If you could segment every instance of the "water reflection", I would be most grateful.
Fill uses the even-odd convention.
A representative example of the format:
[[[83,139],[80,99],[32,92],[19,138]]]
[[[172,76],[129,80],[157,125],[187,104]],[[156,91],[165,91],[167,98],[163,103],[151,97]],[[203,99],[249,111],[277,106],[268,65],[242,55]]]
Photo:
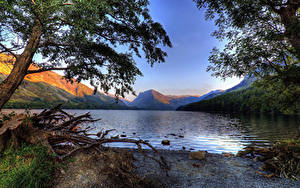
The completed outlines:
[[[96,128],[95,133],[102,129],[117,129],[116,132],[111,133],[111,135],[117,135],[126,134],[127,138],[142,139],[147,140],[153,145],[158,148],[177,150],[181,150],[183,146],[188,149],[202,150],[206,150],[214,153],[231,152],[235,153],[246,146],[251,145],[262,146],[269,145],[275,141],[281,139],[292,138],[296,136],[300,120],[300,116],[256,115],[233,115],[215,114],[199,112],[154,111],[133,111],[105,110],[89,110],[94,118],[103,118],[100,122],[93,124]],[[171,146],[162,146],[161,141],[166,138],[171,141]],[[84,110],[67,110],[71,113],[81,114],[87,112]],[[135,147],[131,144],[113,144],[113,146],[124,147]]]

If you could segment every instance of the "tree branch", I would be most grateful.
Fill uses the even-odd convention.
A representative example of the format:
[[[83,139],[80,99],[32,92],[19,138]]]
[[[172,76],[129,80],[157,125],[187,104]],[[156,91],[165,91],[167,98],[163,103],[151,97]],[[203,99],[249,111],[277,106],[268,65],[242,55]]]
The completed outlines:
[[[68,44],[64,44],[56,43],[51,41],[47,41],[45,42],[40,44],[39,47],[40,49],[41,47],[54,46],[60,47],[71,46]]]
[[[68,3],[63,3],[63,5],[73,5],[73,3],[67,2]]]
[[[266,57],[264,57],[269,64],[277,73],[281,73],[280,69],[277,68],[279,67],[275,67],[277,66],[273,64],[273,62]]]
[[[70,68],[68,67],[61,68],[57,68],[53,67],[55,68],[44,68],[37,70],[28,70],[26,74],[32,74],[44,72],[48,71],[59,70],[66,70]]]
[[[14,56],[17,60],[18,56],[18,55],[13,52],[11,51],[13,50],[11,50],[1,43],[0,42],[0,46],[6,51],[3,52],[7,52]]]

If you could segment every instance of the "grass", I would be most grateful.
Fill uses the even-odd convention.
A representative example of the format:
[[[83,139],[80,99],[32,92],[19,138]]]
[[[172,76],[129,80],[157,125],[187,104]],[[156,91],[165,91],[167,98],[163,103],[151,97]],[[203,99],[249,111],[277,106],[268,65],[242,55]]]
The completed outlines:
[[[47,152],[46,148],[41,146],[23,144],[18,150],[11,148],[6,149],[0,156],[0,182],[1,188],[30,188],[51,187],[50,183],[54,174],[55,170],[55,166]]]

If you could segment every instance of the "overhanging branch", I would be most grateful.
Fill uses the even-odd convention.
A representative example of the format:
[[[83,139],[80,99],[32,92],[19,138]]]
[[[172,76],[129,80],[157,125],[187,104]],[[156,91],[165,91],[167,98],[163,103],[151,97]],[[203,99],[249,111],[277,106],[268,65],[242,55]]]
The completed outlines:
[[[17,59],[18,55],[17,57],[17,53],[16,55],[12,50],[8,48],[4,45],[1,43],[0,44],[0,45],[5,51],[6,52],[10,53],[12,55]]]
[[[66,70],[70,68],[67,67],[63,67],[65,68],[44,68],[36,70],[28,70],[26,74],[32,74],[44,72],[48,71],[61,70]]]
[[[39,47],[39,48],[51,46],[62,47],[70,46],[70,44],[62,43],[56,43],[51,41],[47,41],[45,42],[40,44]]]

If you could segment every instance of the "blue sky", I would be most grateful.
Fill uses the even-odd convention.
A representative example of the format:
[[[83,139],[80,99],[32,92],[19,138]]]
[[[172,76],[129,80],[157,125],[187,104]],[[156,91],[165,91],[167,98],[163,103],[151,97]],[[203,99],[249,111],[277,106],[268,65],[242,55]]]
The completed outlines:
[[[145,59],[136,59],[138,67],[139,67],[145,76],[138,78],[134,87],[137,93],[141,92],[148,89],[154,89],[159,91],[164,94],[168,94],[183,95],[187,94],[196,95],[201,95],[215,89],[227,89],[239,83],[240,79],[236,78],[228,78],[225,82],[219,78],[212,77],[210,72],[206,72],[206,69],[209,64],[208,58],[213,47],[222,47],[223,43],[210,36],[211,34],[216,28],[213,22],[205,20],[204,15],[204,10],[197,9],[195,3],[191,0],[150,0],[151,4],[149,8],[153,19],[161,23],[170,37],[173,44],[173,48],[165,48],[169,56],[164,64],[155,64],[152,68],[147,64]]]
[[[152,67],[147,63],[146,59],[140,58],[135,58],[137,65],[143,73],[144,77],[138,77],[134,86],[136,93],[142,92],[149,89],[154,89],[166,95],[202,95],[212,90],[221,89],[226,89],[232,87],[240,82],[240,78],[229,78],[225,81],[220,78],[211,77],[212,72],[206,72],[206,69],[209,64],[208,60],[211,50],[215,47],[222,47],[224,43],[217,40],[210,35],[216,28],[213,22],[205,20],[204,15],[204,10],[197,9],[195,3],[191,0],[150,0],[150,13],[154,20],[162,24],[169,36],[173,44],[173,48],[167,48],[163,49],[168,53],[168,56],[165,63],[157,64]],[[42,60],[41,56],[36,56],[35,60],[39,62]],[[136,96],[130,95],[126,97],[132,101]],[[89,85],[89,81],[83,81],[84,84]],[[112,95],[115,91],[111,91]]]

